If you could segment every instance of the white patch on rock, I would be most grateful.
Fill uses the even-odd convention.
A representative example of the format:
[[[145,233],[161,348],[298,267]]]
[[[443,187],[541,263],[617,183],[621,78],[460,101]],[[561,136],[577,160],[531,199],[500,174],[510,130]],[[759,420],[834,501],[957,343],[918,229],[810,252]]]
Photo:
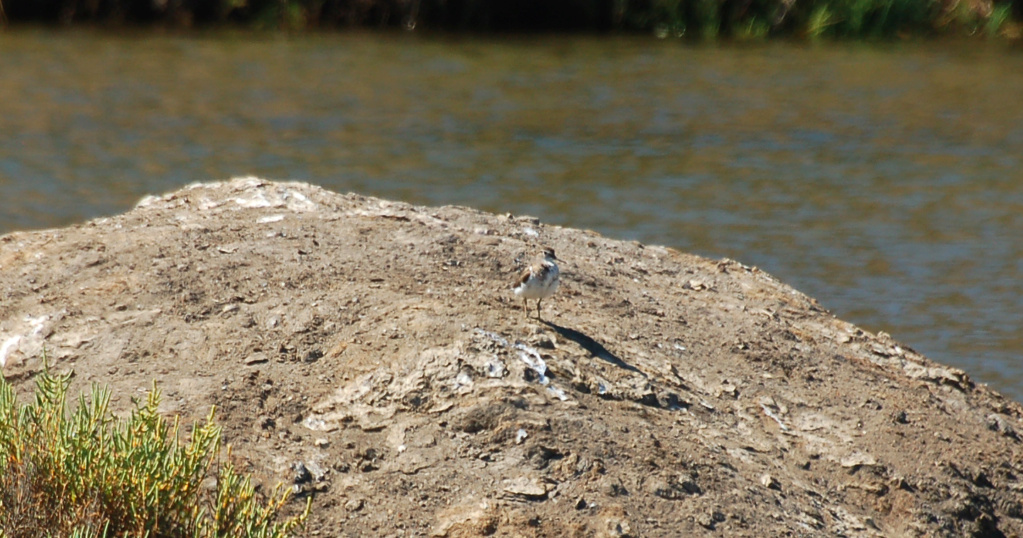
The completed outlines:
[[[0,347],[0,368],[6,365],[7,357],[10,352],[15,349],[21,339],[21,335],[16,335],[7,339]]]

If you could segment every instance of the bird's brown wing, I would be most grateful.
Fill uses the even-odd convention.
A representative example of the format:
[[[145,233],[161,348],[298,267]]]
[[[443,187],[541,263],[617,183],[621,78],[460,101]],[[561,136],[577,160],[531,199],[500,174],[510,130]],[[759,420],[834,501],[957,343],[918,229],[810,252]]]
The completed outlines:
[[[520,273],[519,278],[517,284],[519,286],[524,285],[529,279],[532,273],[532,267],[527,267]]]

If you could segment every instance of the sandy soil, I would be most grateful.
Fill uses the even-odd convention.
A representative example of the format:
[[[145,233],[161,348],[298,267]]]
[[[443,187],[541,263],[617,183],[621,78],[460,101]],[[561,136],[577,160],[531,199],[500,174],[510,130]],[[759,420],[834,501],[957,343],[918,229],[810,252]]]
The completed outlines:
[[[592,232],[544,225],[533,217],[492,215],[460,207],[430,208],[330,192],[301,183],[276,183],[248,178],[192,187],[143,201],[129,213],[63,229],[0,236],[0,360],[4,377],[26,395],[46,351],[53,369],[75,371],[77,388],[108,384],[122,413],[157,380],[166,412],[198,420],[214,405],[235,458],[268,489],[282,480],[302,497],[313,495],[310,536],[1023,536],[1023,425],[1020,405],[880,334],[871,334],[832,316],[815,301],[763,272],[733,261],[705,259],[661,247],[610,240]],[[562,287],[544,303],[544,321],[525,318],[510,289],[517,273],[543,244],[552,246],[562,260]]]

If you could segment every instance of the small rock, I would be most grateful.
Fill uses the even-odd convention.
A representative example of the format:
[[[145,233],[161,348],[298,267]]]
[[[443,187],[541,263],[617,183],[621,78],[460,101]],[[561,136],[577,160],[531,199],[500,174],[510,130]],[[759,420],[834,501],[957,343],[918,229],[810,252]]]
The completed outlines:
[[[541,499],[546,497],[549,490],[548,484],[540,482],[538,479],[522,476],[507,481],[503,490],[507,493],[533,499]]]
[[[516,444],[520,444],[528,437],[528,433],[523,429],[519,429],[516,434]]]
[[[486,362],[485,367],[487,372],[487,376],[491,378],[499,378],[504,377],[506,370],[504,363],[500,359],[495,356],[490,360]]]
[[[629,492],[621,482],[617,480],[609,480],[605,482],[603,489],[605,494],[612,497],[629,495]]]
[[[999,432],[1006,436],[1017,440],[1019,436],[1007,418],[1002,415],[993,413],[986,416],[987,426],[989,430]]]
[[[691,495],[695,495],[702,494],[703,492],[699,485],[693,480],[682,480],[678,485],[682,490]]]
[[[765,474],[761,476],[760,481],[763,486],[769,489],[780,490],[781,488],[780,482],[769,474]]]
[[[277,426],[275,420],[271,417],[264,415],[257,418],[257,424],[259,428],[265,430],[273,429]]]
[[[608,517],[604,519],[604,531],[601,536],[625,538],[632,536],[631,531],[631,526],[627,518],[623,517]]]
[[[322,465],[314,461],[300,462],[293,463],[292,469],[295,473],[294,484],[298,485],[314,481],[319,482],[323,480],[327,471]]]
[[[345,509],[349,512],[356,512],[362,509],[364,505],[364,501],[361,499],[349,499],[345,504]]]
[[[556,340],[551,336],[546,334],[542,334],[537,337],[535,344],[536,347],[544,349],[548,349],[552,350],[556,348]]]
[[[660,478],[654,478],[647,481],[643,484],[647,492],[663,498],[668,498],[667,493],[671,492],[671,488],[667,481]]]
[[[328,447],[330,443],[328,439],[324,438],[318,438],[314,440],[314,445],[320,448],[324,448]]]
[[[877,465],[876,459],[870,455],[857,452],[844,457],[839,462],[842,467],[849,468]]]
[[[704,282],[697,280],[690,280],[682,285],[683,289],[687,289],[695,291],[700,291],[708,289],[708,286]]]
[[[302,462],[297,462],[291,466],[295,474],[292,482],[296,485],[304,484],[312,481],[312,474]]]
[[[695,521],[700,525],[710,530],[715,530],[716,524],[726,521],[726,517],[724,513],[715,510],[710,513],[701,513],[696,516]]]
[[[263,353],[254,353],[246,358],[244,361],[244,365],[251,365],[269,362],[267,358]]]

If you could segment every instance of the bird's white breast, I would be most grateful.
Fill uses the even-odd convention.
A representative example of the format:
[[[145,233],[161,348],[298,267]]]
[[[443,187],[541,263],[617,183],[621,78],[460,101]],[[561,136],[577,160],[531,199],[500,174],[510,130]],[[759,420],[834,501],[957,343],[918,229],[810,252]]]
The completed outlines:
[[[516,296],[522,297],[528,299],[542,299],[550,296],[556,291],[559,285],[559,269],[557,265],[553,263],[546,262],[535,268],[531,268],[529,277],[514,290]]]

